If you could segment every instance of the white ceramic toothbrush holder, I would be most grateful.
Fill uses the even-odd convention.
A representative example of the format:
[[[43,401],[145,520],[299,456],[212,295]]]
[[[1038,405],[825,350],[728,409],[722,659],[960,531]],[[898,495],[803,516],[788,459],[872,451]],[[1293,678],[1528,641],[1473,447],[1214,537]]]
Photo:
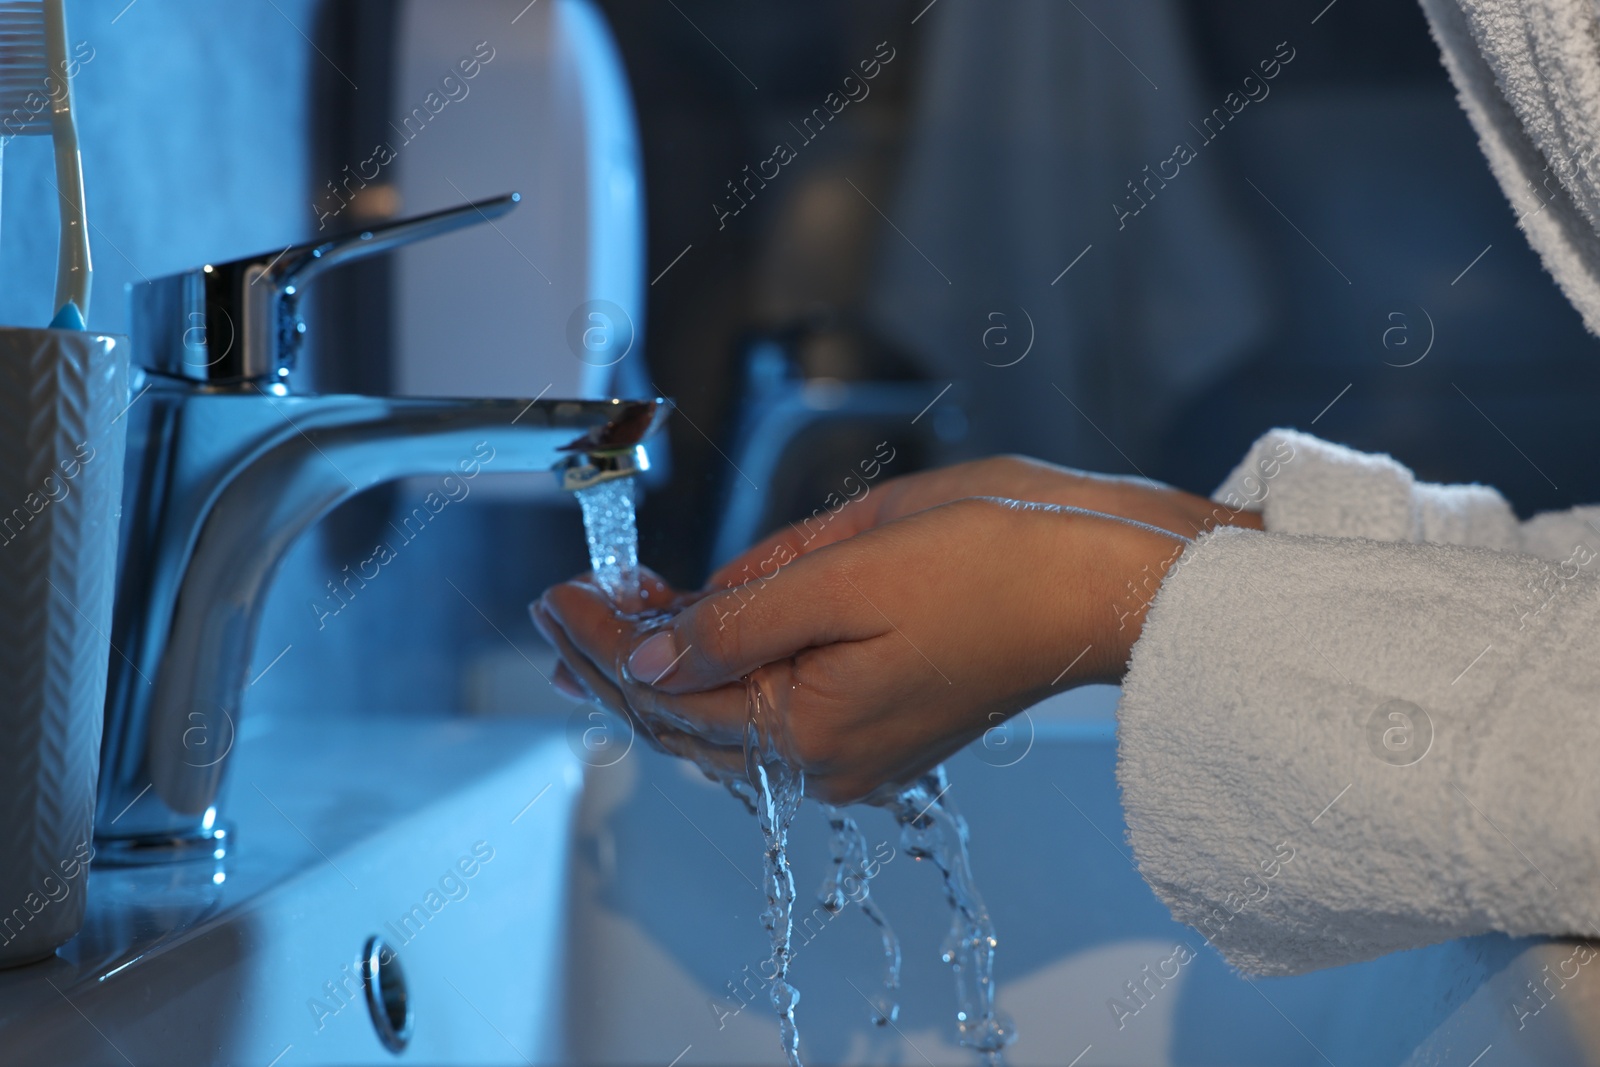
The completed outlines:
[[[125,451],[129,345],[125,338],[76,331],[0,328],[0,968],[44,959],[77,933],[84,918],[108,661]]]

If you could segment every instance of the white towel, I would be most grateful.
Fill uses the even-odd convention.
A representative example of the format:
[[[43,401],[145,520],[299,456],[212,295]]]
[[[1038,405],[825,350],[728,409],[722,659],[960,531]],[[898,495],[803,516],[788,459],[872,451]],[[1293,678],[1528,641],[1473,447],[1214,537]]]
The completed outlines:
[[[1524,233],[1592,333],[1600,334],[1600,107],[1600,8],[1590,0],[1421,0],[1447,68],[1494,173],[1511,202]]]
[[[1390,457],[1366,455],[1281,429],[1265,436],[1218,491],[1259,498],[1269,533],[1224,529],[1190,547],[1163,583],[1132,658],[1119,711],[1119,775],[1132,845],[1141,871],[1179,920],[1196,925],[1235,965],[1256,974],[1292,974],[1485,931],[1600,934],[1600,776],[1592,771],[1600,730],[1600,508],[1554,513],[1520,524],[1492,488],[1422,484]]]

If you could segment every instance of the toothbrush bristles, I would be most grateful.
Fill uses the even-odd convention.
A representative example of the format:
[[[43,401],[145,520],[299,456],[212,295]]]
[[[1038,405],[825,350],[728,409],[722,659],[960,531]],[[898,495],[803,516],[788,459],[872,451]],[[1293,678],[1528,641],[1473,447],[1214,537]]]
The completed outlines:
[[[0,140],[8,140],[11,136],[47,134],[51,132],[50,110],[47,102],[50,91],[43,0],[0,0]]]

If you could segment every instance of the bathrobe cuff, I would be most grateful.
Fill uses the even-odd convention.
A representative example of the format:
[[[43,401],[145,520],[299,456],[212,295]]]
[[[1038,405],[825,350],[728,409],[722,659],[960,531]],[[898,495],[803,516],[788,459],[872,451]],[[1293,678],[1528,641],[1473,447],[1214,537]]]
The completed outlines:
[[[1134,648],[1119,708],[1119,777],[1131,843],[1140,871],[1179,921],[1193,925],[1237,967],[1257,974],[1293,974],[1486,931],[1600,935],[1590,901],[1600,880],[1600,777],[1591,769],[1600,740],[1594,693],[1600,692],[1600,580],[1591,568],[1563,568],[1535,557],[1458,546],[1222,529],[1194,542],[1167,574]],[[1364,467],[1372,486],[1362,518],[1323,517],[1373,531],[1401,521],[1404,479],[1382,458]],[[1315,450],[1303,449],[1325,485],[1337,480]]]
[[[1213,495],[1213,499],[1235,509],[1243,507],[1261,511],[1266,529],[1273,532],[1392,541],[1473,544],[1509,550],[1519,547],[1519,527],[1513,511],[1497,490],[1481,485],[1447,485],[1419,482],[1409,469],[1387,455],[1364,453],[1290,429],[1273,429],[1261,437]]]

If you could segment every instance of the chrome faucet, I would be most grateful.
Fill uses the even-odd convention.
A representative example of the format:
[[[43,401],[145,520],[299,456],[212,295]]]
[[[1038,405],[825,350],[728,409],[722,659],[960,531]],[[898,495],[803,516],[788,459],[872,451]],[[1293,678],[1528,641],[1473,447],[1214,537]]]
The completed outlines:
[[[317,274],[349,261],[503,215],[519,201],[513,194],[341,237],[130,286],[134,367],[126,479],[96,822],[97,859],[112,863],[148,863],[224,855],[229,834],[217,811],[217,795],[236,736],[240,706],[264,601],[280,562],[301,534],[341,502],[372,486],[410,476],[464,472],[481,442],[492,448],[496,472],[554,471],[563,487],[574,488],[648,467],[643,441],[662,424],[670,406],[665,400],[434,399],[294,394],[287,381],[305,329],[295,308],[304,287]]]

